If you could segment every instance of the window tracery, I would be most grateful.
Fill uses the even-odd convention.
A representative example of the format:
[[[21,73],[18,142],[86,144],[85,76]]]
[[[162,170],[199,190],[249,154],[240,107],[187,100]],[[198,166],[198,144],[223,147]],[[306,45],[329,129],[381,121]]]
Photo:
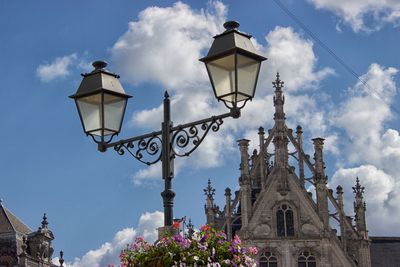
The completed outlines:
[[[278,265],[277,257],[271,252],[263,252],[260,257],[259,260],[259,266],[262,267],[277,267]]]
[[[298,258],[298,267],[316,267],[316,260],[315,256],[310,253],[309,251],[305,251],[301,253]]]
[[[276,213],[277,225],[277,234],[279,237],[283,237],[294,236],[294,216],[293,211],[290,206],[286,204],[282,204],[279,208]]]

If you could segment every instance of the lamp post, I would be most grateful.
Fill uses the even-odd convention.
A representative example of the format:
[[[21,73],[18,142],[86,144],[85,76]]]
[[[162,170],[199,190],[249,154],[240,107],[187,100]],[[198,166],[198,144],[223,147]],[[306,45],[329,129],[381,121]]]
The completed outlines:
[[[175,194],[172,188],[172,179],[174,175],[174,158],[189,156],[201,143],[210,130],[214,132],[218,131],[225,118],[231,117],[240,118],[240,109],[250,100],[254,97],[255,90],[261,63],[265,58],[258,54],[250,40],[251,36],[238,31],[239,23],[230,20],[224,24],[226,31],[214,37],[214,41],[206,57],[199,59],[205,63],[214,92],[216,98],[221,101],[231,110],[227,113],[180,125],[174,126],[171,120],[170,103],[169,94],[165,92],[163,104],[163,111],[164,119],[161,125],[161,130],[113,142],[112,138],[120,132],[127,101],[131,96],[125,93],[119,81],[119,76],[106,70],[107,63],[100,61],[93,62],[94,69],[91,73],[82,74],[83,79],[76,93],[70,96],[75,101],[85,134],[91,136],[98,145],[98,150],[103,152],[112,147],[120,156],[127,152],[136,159],[148,165],[154,164],[162,160],[162,175],[165,185],[164,190],[161,194],[163,199],[164,213],[164,229],[169,231],[173,223],[173,202]]]

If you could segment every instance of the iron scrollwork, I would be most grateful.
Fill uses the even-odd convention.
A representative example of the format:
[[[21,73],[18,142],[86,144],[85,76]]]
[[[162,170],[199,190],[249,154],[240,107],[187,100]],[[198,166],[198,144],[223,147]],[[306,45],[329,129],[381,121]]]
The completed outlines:
[[[231,111],[231,112],[211,117],[201,120],[169,128],[169,144],[171,157],[182,157],[189,156],[202,142],[207,134],[211,131],[215,132],[219,131],[220,127],[223,123],[223,119],[229,117],[237,117],[240,113],[236,110]],[[123,155],[127,152],[136,159],[143,163],[150,165],[157,163],[161,160],[163,151],[163,141],[165,137],[163,131],[154,132],[111,143],[102,143],[103,146],[99,146],[99,150],[103,152],[112,147],[119,155]]]
[[[114,146],[114,150],[120,155],[124,155],[125,151],[141,162],[150,165],[154,164],[161,159],[162,141],[158,135],[154,135],[146,138],[140,138],[139,140],[124,142],[122,141],[115,145]]]
[[[222,118],[217,118],[213,117],[210,121],[206,121],[196,125],[191,125],[184,127],[178,126],[176,130],[173,133],[171,141],[171,146],[172,152],[175,156],[182,157],[189,156],[202,142],[210,130],[217,132],[220,128],[223,123]],[[183,148],[190,147],[186,150]]]

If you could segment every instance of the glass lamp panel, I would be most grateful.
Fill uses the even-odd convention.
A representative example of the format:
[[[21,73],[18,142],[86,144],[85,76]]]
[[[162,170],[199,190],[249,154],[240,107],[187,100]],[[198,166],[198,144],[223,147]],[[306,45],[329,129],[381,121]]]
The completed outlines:
[[[215,93],[217,98],[225,101],[232,102],[235,100],[235,95],[236,91],[235,84],[235,59],[234,55],[230,55],[225,57],[214,60],[207,63],[207,67],[209,72],[210,77],[214,86]]]
[[[239,102],[249,99],[249,96],[247,95],[242,94],[238,93],[237,98],[237,102]]]
[[[83,122],[84,130],[87,134],[101,135],[101,132],[99,130],[101,127],[101,94],[92,95],[75,99],[78,106],[82,122]]]
[[[126,98],[109,94],[104,94],[104,121],[105,135],[107,135],[117,133],[120,131],[123,115],[124,117],[124,113],[126,102]]]
[[[239,97],[238,101],[245,100],[249,98],[254,96],[256,85],[258,74],[259,72],[260,62],[249,57],[239,54],[237,56],[238,80],[238,92],[244,94]]]

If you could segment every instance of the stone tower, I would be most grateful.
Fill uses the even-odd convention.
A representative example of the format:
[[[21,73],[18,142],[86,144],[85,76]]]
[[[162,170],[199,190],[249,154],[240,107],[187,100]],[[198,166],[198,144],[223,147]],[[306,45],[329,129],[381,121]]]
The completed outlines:
[[[239,190],[231,198],[231,191],[228,187],[225,192],[226,202],[223,210],[219,210],[213,202],[213,198],[209,198],[206,211],[208,223],[226,231],[228,238],[237,233],[247,245],[256,246],[259,251],[258,260],[261,267],[355,267],[371,267],[370,250],[370,242],[365,220],[366,207],[363,198],[364,189],[359,183],[358,179],[353,190],[356,195],[354,204],[355,214],[355,225],[352,219],[344,213],[343,190],[339,185],[336,191],[336,195],[327,187],[328,178],[325,173],[325,166],[323,149],[324,143],[324,138],[316,138],[312,139],[314,150],[313,161],[303,150],[302,128],[298,126],[294,135],[293,130],[287,127],[284,110],[285,98],[282,91],[283,84],[278,73],[276,79],[273,83],[275,90],[273,102],[275,108],[274,125],[267,135],[261,126],[259,130],[259,151],[254,151],[251,157],[248,152],[249,141],[244,139],[238,141],[241,161],[240,165]],[[316,200],[312,199],[312,194],[306,190],[305,184],[310,184],[315,190]],[[338,231],[329,223],[333,220],[337,220],[339,227]],[[209,182],[207,191],[214,194],[214,190]],[[312,176],[306,179],[306,174]]]

